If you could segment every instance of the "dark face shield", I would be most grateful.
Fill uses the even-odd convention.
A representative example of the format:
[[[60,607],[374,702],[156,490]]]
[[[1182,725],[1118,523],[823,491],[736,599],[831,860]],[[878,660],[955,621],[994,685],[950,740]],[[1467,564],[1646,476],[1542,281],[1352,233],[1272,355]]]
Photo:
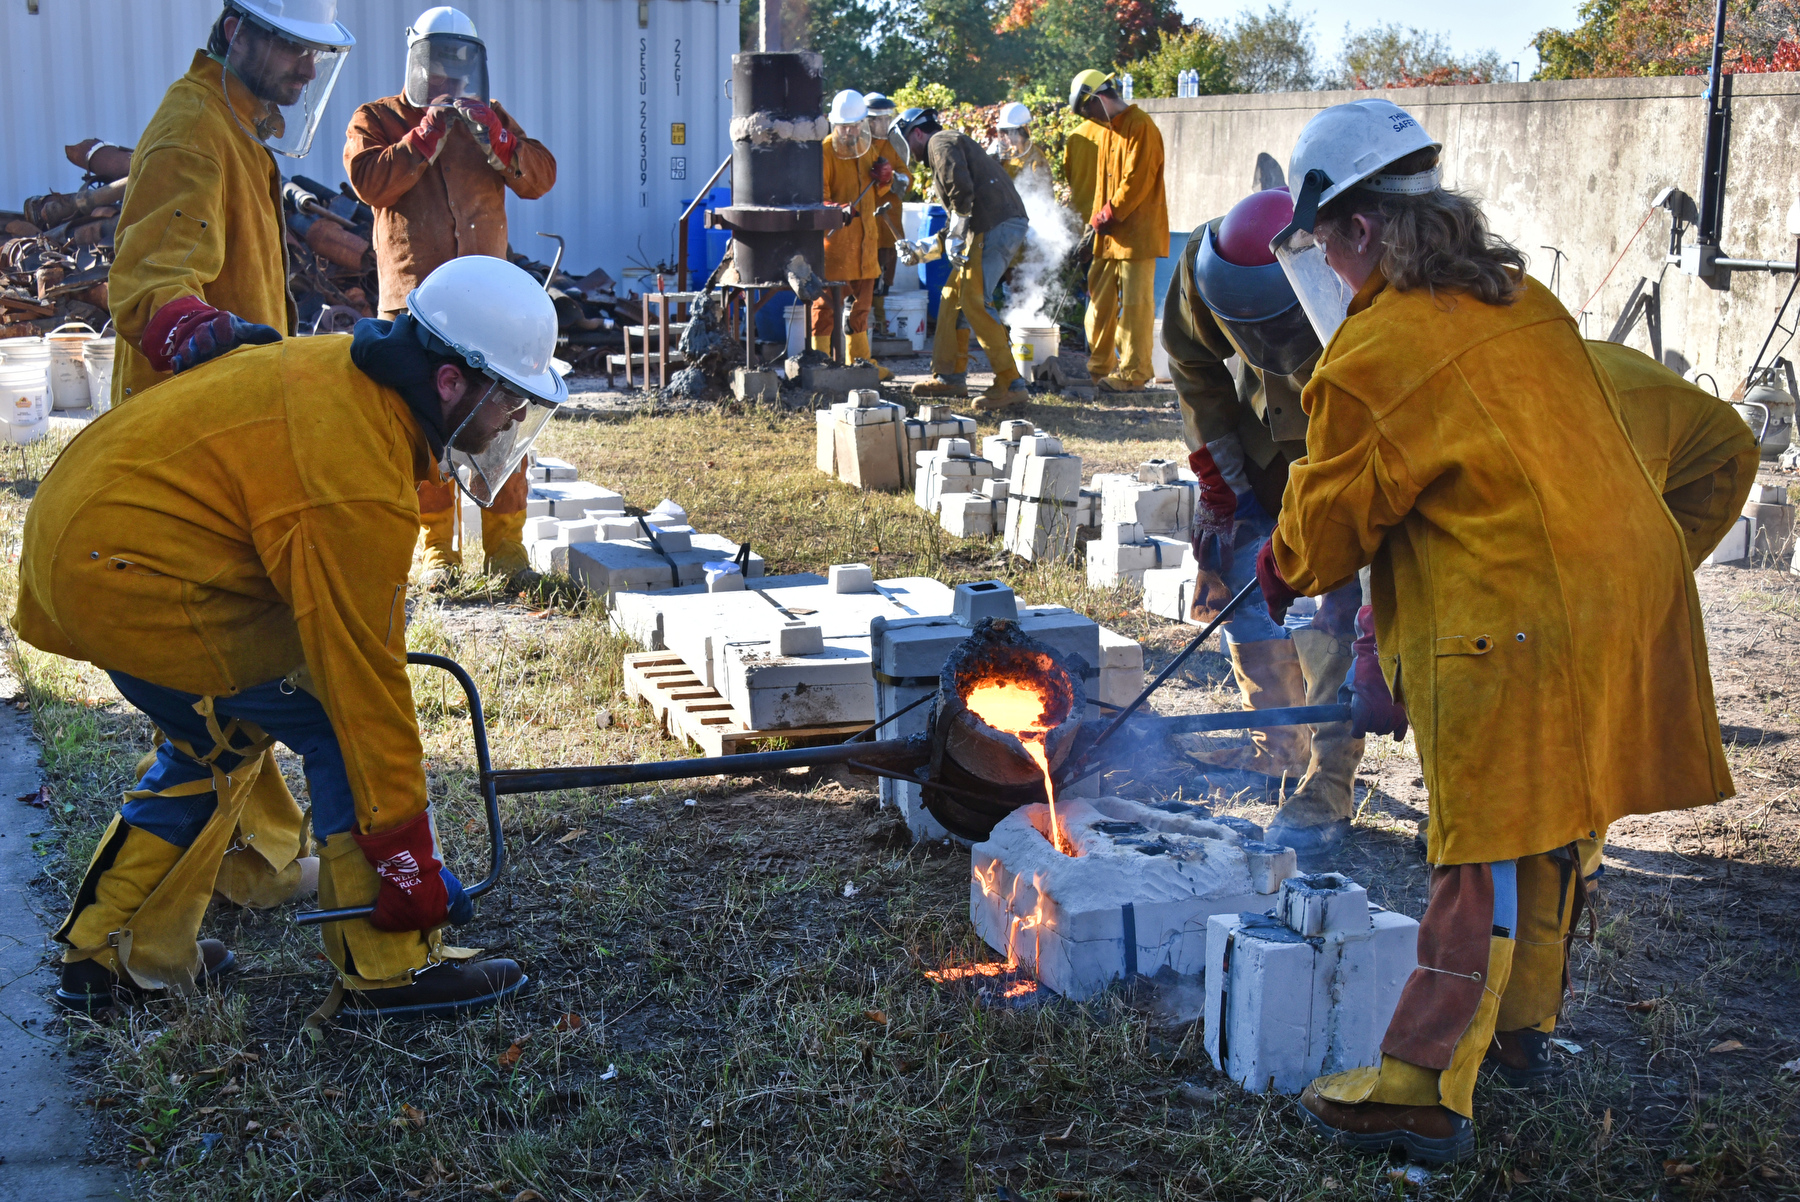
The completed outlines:
[[[1297,303],[1291,308],[1271,318],[1253,322],[1235,321],[1218,314],[1214,315],[1234,345],[1247,362],[1264,372],[1282,376],[1291,375],[1320,351],[1320,344],[1302,306]]]
[[[483,44],[475,39],[451,34],[431,34],[413,42],[409,48],[404,96],[408,103],[418,107],[450,104],[461,97],[489,101],[488,75]]]

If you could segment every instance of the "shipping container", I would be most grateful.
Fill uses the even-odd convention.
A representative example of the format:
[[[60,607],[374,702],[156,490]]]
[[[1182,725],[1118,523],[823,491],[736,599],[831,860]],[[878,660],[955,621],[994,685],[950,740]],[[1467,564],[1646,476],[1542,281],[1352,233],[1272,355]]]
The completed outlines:
[[[508,201],[509,232],[514,249],[547,262],[555,248],[535,231],[562,234],[569,245],[564,265],[576,275],[600,266],[617,278],[662,266],[673,273],[682,197],[693,197],[729,153],[731,59],[740,38],[737,0],[468,0],[458,6],[472,18],[487,44],[491,90],[531,137],[541,140],[558,159],[556,188],[536,202]],[[77,188],[81,172],[66,161],[62,147],[94,135],[130,147],[171,82],[186,71],[222,7],[217,0],[6,0],[0,6],[0,42],[6,61],[0,76],[0,111],[7,115],[7,134],[0,142],[0,209],[18,209],[26,196]],[[277,157],[279,169],[335,185],[346,179],[342,163],[345,130],[356,105],[399,92],[405,75],[405,29],[431,0],[341,0],[338,14],[358,40],[340,75],[311,152],[302,161]]]

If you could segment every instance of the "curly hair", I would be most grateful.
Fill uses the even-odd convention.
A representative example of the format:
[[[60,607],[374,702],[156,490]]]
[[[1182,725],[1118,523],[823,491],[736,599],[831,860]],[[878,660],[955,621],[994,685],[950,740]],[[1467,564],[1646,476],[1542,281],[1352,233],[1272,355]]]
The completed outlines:
[[[1384,247],[1380,268],[1391,285],[1401,292],[1421,288],[1462,291],[1488,304],[1511,304],[1522,291],[1527,257],[1508,241],[1492,233],[1478,203],[1466,194],[1441,188],[1417,195],[1382,193],[1353,187],[1323,206],[1318,216],[1317,233],[1327,237],[1347,237],[1349,220],[1353,215],[1379,216],[1384,223],[1380,234]],[[1428,149],[1408,156],[1384,169],[1384,174],[1415,174],[1436,166],[1437,151]]]

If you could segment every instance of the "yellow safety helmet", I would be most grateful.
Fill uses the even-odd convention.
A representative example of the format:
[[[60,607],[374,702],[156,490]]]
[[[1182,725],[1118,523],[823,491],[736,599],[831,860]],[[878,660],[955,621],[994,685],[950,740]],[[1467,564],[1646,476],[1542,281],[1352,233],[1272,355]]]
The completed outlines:
[[[1069,107],[1079,113],[1086,102],[1093,94],[1110,88],[1114,85],[1115,76],[1095,69],[1086,69],[1075,75],[1071,85]]]

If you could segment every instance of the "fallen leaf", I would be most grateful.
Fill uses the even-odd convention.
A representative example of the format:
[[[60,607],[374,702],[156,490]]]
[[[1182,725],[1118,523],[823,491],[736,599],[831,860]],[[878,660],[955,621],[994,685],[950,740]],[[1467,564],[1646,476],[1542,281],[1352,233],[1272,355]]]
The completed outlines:
[[[887,1026],[889,1019],[883,1010],[865,1010],[863,1013],[864,1018],[871,1023],[878,1026]]]
[[[1664,1160],[1663,1167],[1665,1177],[1673,1178],[1691,1175],[1697,1172],[1697,1166],[1684,1161],[1674,1160]]]
[[[1218,1102],[1218,1095],[1216,1091],[1189,1083],[1183,1083],[1175,1091],[1179,1100],[1191,1106],[1208,1105]]]
[[[1654,1011],[1662,1004],[1663,998],[1653,998],[1627,1003],[1625,1009],[1630,1012],[1647,1013]]]
[[[543,1195],[534,1189],[526,1189],[514,1196],[513,1202],[548,1202]]]
[[[422,1130],[428,1120],[425,1112],[408,1104],[402,1104],[402,1116],[405,1122],[415,1130]]]
[[[1796,1058],[1779,1066],[1779,1071],[1800,1074],[1800,1058]]]
[[[247,1135],[252,1134],[262,1129],[262,1124],[255,1120],[248,1120],[244,1125],[243,1132]]]
[[[91,1105],[97,1109],[110,1107],[119,1104],[119,1098],[112,1096],[99,1096],[92,1100]]]
[[[555,1025],[555,1030],[566,1032],[578,1031],[586,1025],[586,1021],[579,1013],[569,1012],[561,1016]]]
[[[239,1093],[241,1089],[240,1083],[234,1079],[225,1083],[218,1091],[219,1096],[229,1096]]]
[[[498,1058],[498,1065],[502,1068],[512,1068],[522,1056],[522,1048],[519,1043],[513,1042]]]
[[[1709,1054],[1727,1053],[1745,1050],[1745,1046],[1740,1040],[1731,1039],[1717,1043],[1708,1049]]]
[[[1528,1183],[1531,1179],[1528,1175],[1517,1169],[1512,1169],[1509,1174],[1511,1182],[1516,1185],[1522,1185]]]
[[[566,844],[586,833],[586,828],[575,828],[554,841],[558,844]]]
[[[511,1188],[512,1183],[509,1178],[475,1186],[475,1192],[492,1196],[499,1196]]]
[[[856,885],[850,881],[846,881],[843,887],[843,891],[842,895],[846,898],[852,898],[858,895],[860,891]]]
[[[1605,1110],[1601,1124],[1600,1142],[1603,1144],[1609,1141],[1613,1125],[1613,1112],[1610,1107]]]
[[[465,833],[470,834],[476,833],[481,829],[477,819],[471,818],[465,822],[464,827]]]
[[[221,1108],[214,1106],[203,1107],[198,1109],[197,1114],[201,1116],[210,1116],[218,1113]]]
[[[330,1100],[340,1099],[345,1096],[342,1090],[334,1088],[328,1087],[321,1090],[321,1097]]]
[[[47,808],[50,798],[48,783],[40,785],[35,792],[19,795],[17,800],[40,809]]]
[[[1053,1195],[1058,1202],[1081,1202],[1091,1197],[1087,1191],[1079,1189],[1060,1189]]]

